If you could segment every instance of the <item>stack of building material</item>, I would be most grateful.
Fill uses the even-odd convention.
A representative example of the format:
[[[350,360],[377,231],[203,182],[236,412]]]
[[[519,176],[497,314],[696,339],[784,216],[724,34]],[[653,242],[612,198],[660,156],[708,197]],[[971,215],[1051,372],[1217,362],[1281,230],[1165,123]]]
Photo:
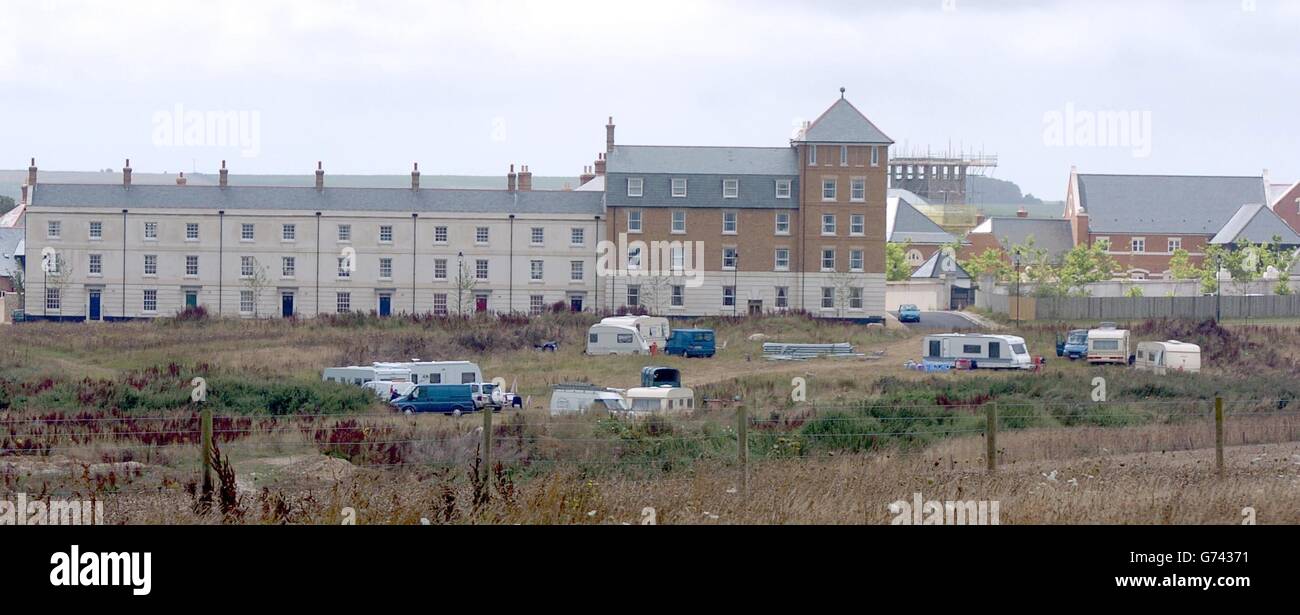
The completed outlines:
[[[865,355],[855,352],[851,343],[811,344],[765,342],[763,346],[763,356],[770,360],[803,360],[820,357],[861,357]]]

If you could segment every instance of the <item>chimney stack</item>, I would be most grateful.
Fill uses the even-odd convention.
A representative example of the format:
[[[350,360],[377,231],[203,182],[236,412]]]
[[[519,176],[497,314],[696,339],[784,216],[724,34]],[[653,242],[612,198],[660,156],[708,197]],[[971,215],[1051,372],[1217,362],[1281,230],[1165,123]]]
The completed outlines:
[[[1018,208],[1015,215],[1019,218],[1027,218],[1028,214],[1027,210],[1023,205]]]
[[[183,171],[178,174],[176,179],[176,183],[179,187],[187,184],[187,180],[184,175]]]
[[[611,115],[606,126],[606,153],[612,153],[615,142],[615,126]]]
[[[126,159],[124,168],[123,169],[123,185],[128,188],[131,184],[131,180],[132,170],[130,164],[130,159]]]
[[[221,164],[221,168],[219,170],[219,185],[222,189],[228,186],[228,170],[226,167],[226,161],[222,160]]]
[[[527,165],[522,165],[518,178],[518,191],[532,191],[532,174]]]
[[[579,186],[584,185],[594,179],[595,175],[592,171],[590,166],[583,166],[583,172],[579,178]]]
[[[510,169],[507,176],[507,190],[510,192],[514,192],[516,190],[516,186],[517,176],[514,167],[513,162],[510,166]]]
[[[604,153],[599,153],[597,159],[594,164],[594,171],[596,176],[604,176],[606,173],[606,161]]]
[[[28,171],[27,184],[30,186],[35,186],[37,182],[37,168],[34,157],[30,160],[30,166],[28,167]]]
[[[324,173],[321,161],[318,161],[318,165],[315,174],[315,188],[319,191],[323,190],[324,186]]]
[[[418,161],[413,164],[413,170],[411,173],[411,189],[418,191],[420,187],[420,172],[418,166]]]

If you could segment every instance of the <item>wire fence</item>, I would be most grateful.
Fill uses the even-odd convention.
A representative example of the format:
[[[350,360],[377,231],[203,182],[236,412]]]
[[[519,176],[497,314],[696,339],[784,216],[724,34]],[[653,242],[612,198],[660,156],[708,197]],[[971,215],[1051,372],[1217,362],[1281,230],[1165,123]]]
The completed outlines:
[[[560,470],[631,480],[675,479],[705,463],[748,471],[749,464],[791,459],[820,460],[873,451],[892,451],[912,459],[970,466],[992,473],[1015,463],[1085,457],[1116,458],[1133,454],[1214,449],[1217,473],[1225,472],[1224,448],[1243,445],[1300,441],[1300,405],[1289,399],[1246,399],[1164,399],[1091,402],[1048,400],[937,404],[830,403],[808,404],[751,414],[743,405],[727,410],[707,410],[679,416],[565,416],[507,411],[487,416],[324,414],[269,416],[227,415],[204,420],[201,412],[147,415],[48,415],[11,413],[0,418],[0,489],[62,488],[69,484],[88,485],[110,492],[157,492],[177,485],[142,479],[147,466],[161,466],[192,477],[205,473],[204,441],[239,466],[270,471],[326,456],[354,471],[505,472],[521,477]]]

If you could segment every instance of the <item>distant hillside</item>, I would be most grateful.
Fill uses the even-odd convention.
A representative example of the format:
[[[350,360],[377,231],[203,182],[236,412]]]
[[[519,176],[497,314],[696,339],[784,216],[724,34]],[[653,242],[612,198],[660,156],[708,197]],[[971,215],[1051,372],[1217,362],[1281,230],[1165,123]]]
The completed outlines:
[[[431,188],[489,189],[505,189],[506,176],[422,175],[421,186]],[[326,174],[326,185],[338,187],[381,187],[406,188],[410,186],[410,175],[352,175]],[[121,171],[99,172],[42,171],[39,172],[39,181],[55,183],[121,183]],[[314,186],[314,175],[239,175],[231,174],[230,183],[236,185],[277,186]],[[0,193],[18,200],[26,175],[26,170],[0,170]],[[566,186],[577,187],[577,177],[534,176],[533,185],[535,190],[562,190]],[[132,175],[133,183],[156,185],[175,184],[175,174],[137,172]],[[194,185],[217,185],[217,174],[197,173],[193,174],[186,173],[187,183]]]
[[[1024,195],[1018,185],[1011,181],[988,177],[974,176],[967,176],[967,203],[979,205],[986,204],[1002,204],[1015,203],[1038,204],[1043,202],[1032,195]]]

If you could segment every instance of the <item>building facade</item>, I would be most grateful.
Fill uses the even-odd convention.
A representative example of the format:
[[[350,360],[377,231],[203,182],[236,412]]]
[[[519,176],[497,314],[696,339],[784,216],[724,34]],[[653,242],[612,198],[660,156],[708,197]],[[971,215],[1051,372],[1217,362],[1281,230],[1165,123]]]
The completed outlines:
[[[109,320],[168,316],[197,306],[223,316],[284,317],[355,312],[452,314],[476,312],[538,313],[549,309],[600,310],[640,309],[669,316],[737,315],[801,309],[819,316],[873,320],[884,317],[887,170],[890,140],[842,97],[786,145],[771,148],[615,146],[612,118],[606,129],[606,148],[575,190],[532,190],[532,173],[511,167],[504,190],[422,189],[417,166],[409,189],[329,187],[318,163],[315,186],[232,186],[223,163],[218,185],[188,185],[182,174],[174,185],[132,185],[129,159],[117,184],[40,183],[33,160],[22,201],[27,260],[27,313],[35,318]]]
[[[886,204],[888,149],[893,142],[842,97],[784,147],[641,146],[615,144],[612,124],[608,126],[604,173],[608,237],[629,247],[618,254],[629,273],[605,278],[604,309],[649,304],[649,310],[669,314],[754,314],[795,309],[827,317],[875,320],[884,316]],[[699,268],[696,286],[680,271]]]

